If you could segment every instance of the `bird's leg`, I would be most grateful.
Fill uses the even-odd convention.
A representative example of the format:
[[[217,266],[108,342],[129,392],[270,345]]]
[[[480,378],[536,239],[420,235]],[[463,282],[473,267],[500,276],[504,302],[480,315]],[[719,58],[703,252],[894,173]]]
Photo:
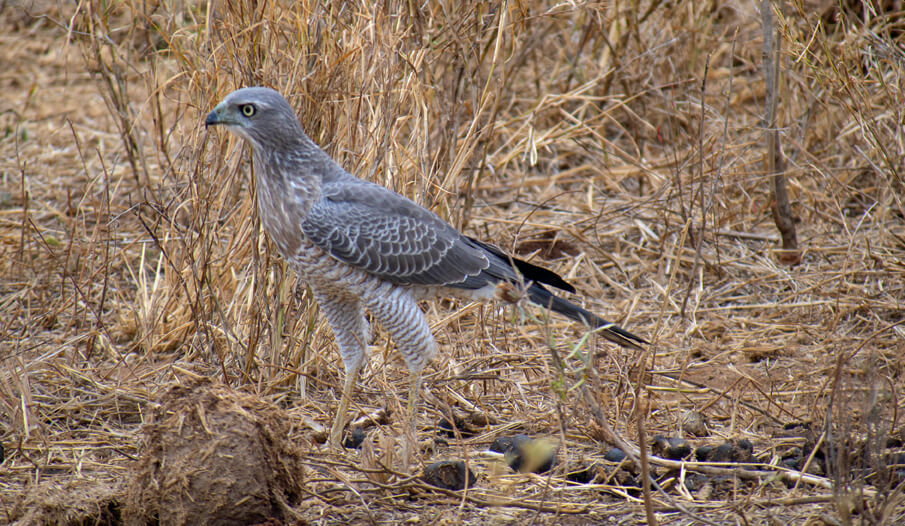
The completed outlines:
[[[346,422],[351,396],[365,362],[366,349],[369,339],[370,330],[364,315],[363,307],[359,299],[333,290],[312,287],[316,299],[336,338],[345,371],[345,378],[341,397],[328,439],[328,446],[335,449],[341,448],[342,433]]]
[[[343,388],[336,414],[333,421],[328,441],[328,445],[334,449],[341,449],[341,444],[342,434],[345,426],[350,402],[353,389],[359,378],[362,367],[358,366],[346,371]]]
[[[406,428],[404,434],[403,453],[404,469],[408,470],[411,466],[413,453],[418,453],[413,449],[417,446],[415,428],[421,373],[427,363],[436,351],[436,345],[428,324],[416,301],[408,289],[388,283],[365,298],[367,308],[378,322],[390,333],[408,367],[410,375],[409,396],[407,410]]]
[[[403,445],[402,458],[406,471],[412,465],[412,453],[418,448],[417,425],[417,411],[419,403],[419,393],[421,373],[410,373],[410,380],[407,407],[407,416],[406,427]]]

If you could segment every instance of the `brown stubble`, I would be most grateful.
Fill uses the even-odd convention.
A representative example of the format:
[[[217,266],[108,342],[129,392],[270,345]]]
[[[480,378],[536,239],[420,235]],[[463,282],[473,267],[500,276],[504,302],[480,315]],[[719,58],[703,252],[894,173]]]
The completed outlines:
[[[42,19],[5,7],[2,53],[11,73],[0,78],[7,96],[1,117],[0,256],[0,398],[5,416],[0,427],[16,492],[50,468],[114,479],[133,456],[142,409],[167,384],[191,374],[214,376],[287,404],[302,436],[331,419],[342,369],[330,334],[298,279],[275,256],[255,217],[247,148],[229,135],[202,129],[203,116],[231,89],[250,84],[268,84],[286,94],[309,134],[351,172],[401,192],[475,235],[558,271],[579,288],[586,307],[655,342],[646,360],[656,374],[637,370],[642,357],[590,339],[576,325],[526,309],[441,302],[425,306],[440,344],[439,358],[427,369],[425,422],[453,409],[485,411],[502,423],[447,451],[475,450],[511,428],[560,438],[560,413],[566,418],[564,459],[598,455],[592,422],[598,412],[630,440],[635,437],[642,408],[647,435],[674,433],[685,409],[706,411],[714,438],[751,438],[762,453],[777,445],[776,424],[802,418],[830,424],[857,445],[865,429],[896,430],[900,370],[903,257],[901,53],[888,37],[895,25],[836,22],[835,2],[793,6],[777,21],[786,55],[778,122],[786,123],[780,138],[804,262],[792,271],[777,262],[760,124],[764,93],[759,17],[746,2],[723,4],[716,10],[691,2],[628,5],[512,3],[503,8],[442,2],[372,5],[331,2],[186,4],[125,2],[104,13],[91,1],[72,7],[39,6]],[[554,497],[545,480],[490,471],[481,503],[607,512],[611,497],[554,482]],[[405,371],[390,341],[378,330],[356,403],[368,414],[405,392]],[[353,460],[313,456],[309,462],[350,473],[358,473]],[[395,513],[393,492],[367,503],[379,513]],[[803,504],[782,510],[790,520],[812,510]],[[593,397],[578,396],[581,380],[593,382]],[[758,495],[744,501],[738,506],[755,515]],[[819,485],[803,484],[804,495],[823,496]],[[561,370],[552,363],[550,346],[564,358]],[[544,250],[543,243],[568,245],[569,251]],[[360,507],[357,496],[338,502]]]

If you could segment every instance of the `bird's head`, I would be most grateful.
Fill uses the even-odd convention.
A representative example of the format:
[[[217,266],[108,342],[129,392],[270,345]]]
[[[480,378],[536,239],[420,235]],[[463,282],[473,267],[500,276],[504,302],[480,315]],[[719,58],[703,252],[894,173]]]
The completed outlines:
[[[275,90],[264,87],[249,87],[234,91],[225,97],[205,118],[205,127],[221,125],[250,142],[255,149],[280,150],[297,148],[299,142],[305,139],[296,115],[286,100]]]

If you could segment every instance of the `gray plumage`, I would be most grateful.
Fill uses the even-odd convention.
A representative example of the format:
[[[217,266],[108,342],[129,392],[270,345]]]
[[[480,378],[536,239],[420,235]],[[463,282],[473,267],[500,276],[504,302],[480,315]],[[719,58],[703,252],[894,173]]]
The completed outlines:
[[[347,375],[343,394],[330,439],[335,446],[341,432],[348,397],[362,367],[369,338],[365,309],[386,329],[399,348],[412,375],[409,412],[412,419],[420,372],[437,347],[416,300],[449,295],[471,299],[512,298],[500,292],[499,285],[521,287],[530,301],[596,328],[608,339],[631,348],[646,341],[549,292],[544,283],[574,293],[574,288],[552,272],[506,255],[497,248],[465,236],[430,211],[385,188],[354,177],[339,166],[304,133],[293,110],[279,93],[268,88],[254,87],[233,91],[207,117],[205,125],[223,125],[252,144],[257,192],[257,209],[266,232],[303,280],[309,284],[336,337]]]

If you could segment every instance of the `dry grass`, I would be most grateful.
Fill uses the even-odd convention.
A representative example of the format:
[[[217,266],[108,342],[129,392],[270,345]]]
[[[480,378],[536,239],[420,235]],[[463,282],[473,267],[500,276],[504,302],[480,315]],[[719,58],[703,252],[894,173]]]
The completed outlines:
[[[425,305],[442,351],[427,371],[422,422],[435,421],[452,409],[485,411],[498,422],[481,435],[439,446],[433,457],[470,458],[483,478],[467,495],[432,493],[410,479],[362,473],[375,459],[311,450],[307,461],[319,472],[305,516],[313,523],[392,522],[406,518],[480,523],[530,520],[546,523],[644,517],[637,499],[608,484],[573,486],[554,476],[511,475],[474,457],[495,437],[516,429],[560,441],[562,459],[598,458],[606,448],[593,414],[601,409],[618,432],[634,442],[640,420],[648,434],[680,435],[680,416],[689,408],[704,412],[712,435],[694,443],[749,438],[763,470],[776,471],[783,423],[811,422],[830,459],[818,478],[800,480],[791,491],[777,477],[696,498],[665,482],[668,498],[654,492],[653,505],[663,523],[689,523],[674,503],[717,522],[824,519],[830,523],[894,523],[905,515],[898,480],[884,465],[887,437],[902,437],[901,404],[905,319],[905,91],[902,10],[872,11],[872,3],[813,0],[788,4],[777,17],[785,50],[777,118],[803,261],[793,269],[780,264],[764,162],[762,20],[752,2],[509,3],[502,7],[454,2],[216,2],[209,5],[163,0],[106,4],[0,3],[1,102],[0,111],[0,441],[8,457],[0,466],[0,521],[14,516],[13,504],[34,487],[89,481],[113,488],[139,454],[137,433],[149,406],[167,385],[194,375],[213,376],[289,409],[299,438],[331,420],[342,370],[330,333],[306,290],[271,250],[254,214],[247,149],[232,137],[202,129],[204,114],[235,87],[260,83],[280,89],[296,108],[308,133],[348,170],[409,196],[468,232],[555,269],[577,285],[587,306],[654,342],[648,355],[621,352],[593,339],[581,345],[582,328],[528,309],[447,302]],[[365,414],[384,406],[400,415],[407,373],[384,333],[378,332],[355,404]],[[373,434],[378,455],[394,432],[388,427]],[[563,369],[553,366],[551,348],[566,360]]]

